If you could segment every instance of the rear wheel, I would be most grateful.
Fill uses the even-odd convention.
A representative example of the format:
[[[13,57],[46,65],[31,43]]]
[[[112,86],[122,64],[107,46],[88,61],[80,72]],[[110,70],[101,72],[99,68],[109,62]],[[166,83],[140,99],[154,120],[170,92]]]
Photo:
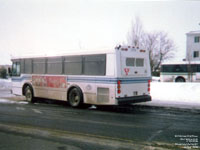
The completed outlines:
[[[34,100],[33,89],[29,86],[27,86],[25,90],[25,96],[27,101],[30,102],[34,102]]]
[[[177,82],[185,82],[185,79],[181,77],[179,77],[174,81]]]
[[[80,89],[76,88],[74,88],[70,90],[69,93],[68,99],[69,101],[70,106],[74,107],[75,108],[81,107],[83,103],[83,95]]]

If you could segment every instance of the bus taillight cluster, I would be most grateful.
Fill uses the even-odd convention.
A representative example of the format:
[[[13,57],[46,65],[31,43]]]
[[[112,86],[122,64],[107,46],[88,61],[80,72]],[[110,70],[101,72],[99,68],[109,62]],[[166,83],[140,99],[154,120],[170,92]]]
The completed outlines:
[[[151,80],[148,80],[148,92],[150,92],[150,86]]]
[[[117,82],[117,93],[120,94],[121,92],[121,81],[119,79]]]

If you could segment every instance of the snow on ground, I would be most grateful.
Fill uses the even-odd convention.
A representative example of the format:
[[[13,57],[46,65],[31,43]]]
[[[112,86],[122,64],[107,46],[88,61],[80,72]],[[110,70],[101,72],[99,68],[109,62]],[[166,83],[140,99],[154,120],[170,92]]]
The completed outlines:
[[[153,82],[160,82],[160,77],[153,76],[152,79]]]
[[[152,101],[147,103],[142,103],[145,105],[155,106],[168,107],[181,108],[196,109],[200,109],[200,83],[182,83],[164,82],[152,82],[151,85],[151,91]]]
[[[0,103],[13,104],[17,103],[18,104],[27,104],[29,103],[24,101],[20,101],[18,102],[19,101],[14,101],[5,99],[0,99]]]

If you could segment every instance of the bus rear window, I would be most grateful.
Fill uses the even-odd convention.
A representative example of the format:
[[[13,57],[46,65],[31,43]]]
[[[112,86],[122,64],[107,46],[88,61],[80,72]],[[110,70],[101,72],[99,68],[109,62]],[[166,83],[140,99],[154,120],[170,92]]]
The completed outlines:
[[[135,58],[126,58],[126,66],[135,66]]]
[[[126,58],[126,66],[135,67],[133,66],[139,67],[143,67],[144,65],[144,59],[142,58]]]
[[[143,67],[144,65],[144,59],[140,58],[137,58],[136,61],[136,66],[139,67]]]

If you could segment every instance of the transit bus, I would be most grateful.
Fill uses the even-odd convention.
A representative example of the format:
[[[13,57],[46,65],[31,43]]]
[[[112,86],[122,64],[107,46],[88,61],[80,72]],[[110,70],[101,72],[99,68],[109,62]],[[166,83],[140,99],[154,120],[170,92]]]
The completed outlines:
[[[164,63],[161,65],[160,80],[162,82],[200,82],[200,62],[198,61],[194,61],[190,62],[188,61],[185,61],[181,62],[176,62]]]
[[[51,99],[66,101],[73,107],[78,107],[89,104],[100,105],[119,105],[150,101],[151,101],[150,91],[151,71],[150,73],[149,55],[147,51],[134,47],[126,46],[119,46],[111,51],[100,52],[72,53],[63,55],[53,56],[25,57],[20,57],[12,58],[12,92],[17,95],[24,95],[27,101],[34,102],[36,97]]]

